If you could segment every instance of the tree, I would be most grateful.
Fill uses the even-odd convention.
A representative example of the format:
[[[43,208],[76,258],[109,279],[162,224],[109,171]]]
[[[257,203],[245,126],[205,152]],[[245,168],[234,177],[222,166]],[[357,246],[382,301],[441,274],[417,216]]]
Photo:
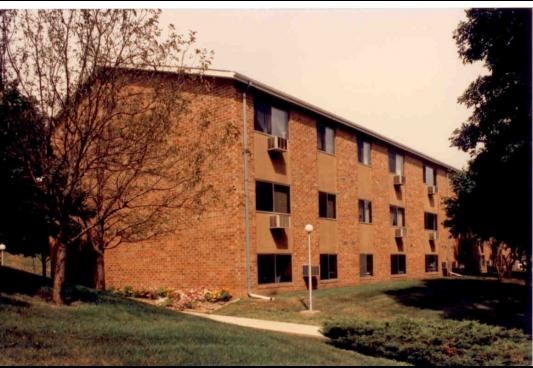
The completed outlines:
[[[49,255],[48,242],[49,226],[47,214],[46,196],[34,179],[35,175],[39,176],[41,171],[41,164],[46,153],[45,144],[42,133],[43,127],[41,118],[30,101],[21,96],[14,84],[3,84],[3,88],[0,93],[0,201],[2,208],[0,215],[0,241],[8,244],[10,253],[28,256],[40,255],[42,263],[42,274],[46,277],[46,262]]]
[[[531,267],[531,117],[532,86],[531,81],[531,9],[471,9],[466,11],[467,20],[460,23],[454,34],[460,56],[466,64],[481,60],[488,70],[489,74],[476,78],[460,98],[459,102],[473,109],[472,115],[452,134],[451,143],[471,155],[467,170],[458,173],[452,183],[457,197],[447,200],[447,212],[450,219],[447,223],[455,234],[463,233],[497,245],[497,249],[507,248],[511,258],[526,256],[530,277]]]
[[[48,223],[46,213],[46,199],[43,192],[39,186],[35,184],[34,177],[40,175],[42,162],[47,151],[43,133],[44,126],[42,117],[38,112],[33,102],[19,93],[16,83],[7,80],[6,75],[7,53],[7,46],[13,30],[13,13],[8,10],[0,10],[0,145],[0,201],[2,208],[0,215],[0,241],[7,244],[10,253],[31,256],[39,255],[42,262],[42,274],[46,277],[46,262],[49,254],[48,243]]]
[[[10,63],[12,75],[21,81],[21,89],[26,95],[34,97],[40,110],[46,118],[46,136],[57,160],[47,160],[41,180],[52,203],[50,212],[57,230],[50,243],[55,262],[53,301],[59,304],[63,303],[62,287],[64,282],[67,249],[85,243],[90,244],[96,253],[96,287],[104,288],[103,259],[105,249],[125,242],[149,239],[173,231],[175,211],[185,207],[201,208],[210,197],[205,195],[213,188],[201,179],[203,174],[233,131],[230,121],[226,127],[215,127],[210,124],[208,111],[195,120],[189,113],[189,103],[194,96],[182,94],[182,83],[190,83],[195,74],[182,72],[185,66],[197,65],[201,83],[201,74],[210,64],[212,53],[194,48],[195,32],[179,36],[171,25],[164,39],[158,23],[160,11],[154,10],[49,10],[19,12],[16,23],[19,38],[10,44]]]

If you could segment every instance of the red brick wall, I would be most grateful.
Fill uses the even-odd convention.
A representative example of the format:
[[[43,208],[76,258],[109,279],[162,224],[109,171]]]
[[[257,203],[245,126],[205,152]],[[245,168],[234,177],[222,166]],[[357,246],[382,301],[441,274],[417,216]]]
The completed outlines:
[[[397,194],[393,191],[392,176],[388,168],[388,147],[380,142],[372,142],[372,162],[370,168],[363,168],[357,159],[356,131],[337,126],[335,146],[337,202],[336,236],[337,242],[338,280],[318,281],[319,288],[393,279],[430,277],[442,274],[441,263],[446,261],[447,250],[444,245],[453,244],[441,224],[444,219],[444,210],[441,200],[449,191],[444,168],[438,168],[439,193],[430,202],[423,179],[423,160],[410,155],[405,156],[405,174],[407,182]],[[175,234],[156,241],[123,245],[106,253],[107,285],[121,287],[125,285],[148,288],[165,287],[185,288],[202,286],[228,288],[233,295],[244,296],[246,292],[245,245],[243,187],[242,130],[243,107],[241,90],[228,80],[218,79],[212,81],[212,90],[207,95],[196,89],[192,118],[188,117],[191,124],[203,113],[208,112],[214,126],[230,121],[240,130],[234,145],[218,158],[219,163],[205,176],[224,194],[201,216],[185,211],[177,218],[178,226]],[[319,265],[321,222],[318,217],[318,178],[319,174],[315,116],[293,107],[289,115],[289,152],[285,153],[290,174],[286,182],[290,186],[291,204],[291,245],[293,282],[281,284],[257,285],[257,243],[255,217],[254,120],[252,91],[248,91],[247,117],[250,159],[249,164],[250,254],[252,291],[259,294],[271,294],[279,291],[305,289],[306,285],[302,272],[302,265],[307,264],[307,235],[303,228],[309,222],[316,228],[312,235],[312,265]],[[424,211],[438,213],[439,237],[434,250],[439,256],[439,273],[425,273],[425,255],[432,253],[424,225]],[[403,248],[399,250],[390,221],[389,208],[393,204],[405,207],[407,235],[403,240]],[[373,224],[358,224],[358,201],[361,198],[372,200]],[[359,277],[359,253],[372,253],[374,257],[374,275],[370,277]],[[393,277],[390,271],[390,254],[406,254],[407,274]],[[361,196],[360,180],[367,180],[365,194]],[[451,262],[454,251],[449,251]]]
[[[210,128],[220,127],[230,122],[239,132],[233,144],[228,146],[216,159],[211,169],[206,173],[205,180],[213,184],[219,197],[214,199],[205,212],[198,214],[193,210],[184,209],[172,220],[178,223],[174,234],[152,241],[133,244],[123,244],[116,248],[106,251],[105,260],[107,285],[118,287],[129,285],[135,288],[147,288],[170,287],[183,289],[202,286],[207,287],[223,287],[233,291],[238,290],[245,284],[244,251],[244,223],[242,173],[242,115],[241,95],[234,87],[230,80],[212,80],[209,93],[198,87],[191,87],[191,92],[187,96],[192,99],[191,112],[184,117],[184,123],[192,129],[197,128],[200,121],[210,120]]]
[[[445,246],[454,243],[448,237],[448,232],[441,225],[445,217],[441,200],[449,193],[444,168],[437,168],[439,193],[430,200],[423,179],[423,161],[406,153],[405,166],[406,185],[395,191],[393,184],[393,174],[389,173],[388,160],[389,149],[384,143],[372,141],[372,158],[370,167],[363,167],[357,160],[356,132],[347,128],[337,127],[335,152],[336,174],[337,220],[319,220],[318,211],[318,177],[320,169],[317,159],[317,146],[315,117],[293,107],[289,115],[289,149],[287,153],[290,176],[280,182],[290,185],[291,201],[291,229],[285,230],[293,236],[292,251],[293,283],[257,285],[256,255],[252,252],[252,263],[254,288],[266,294],[278,291],[303,289],[307,286],[302,274],[302,265],[307,264],[307,235],[303,229],[306,223],[311,223],[315,229],[312,235],[312,264],[318,266],[321,251],[319,243],[322,231],[330,231],[320,227],[327,221],[334,221],[336,225],[338,280],[318,280],[318,288],[355,284],[361,282],[442,276],[441,263],[446,261],[447,250]],[[407,235],[400,244],[394,238],[394,229],[390,222],[390,205],[402,206],[405,210]],[[439,238],[432,248],[427,233],[424,228],[424,212],[438,213]],[[358,201],[361,197],[372,201],[372,224],[358,224]],[[374,258],[374,275],[370,277],[359,277],[359,253],[371,253]],[[405,254],[407,274],[391,275],[391,254]],[[439,271],[427,273],[425,269],[425,258],[426,254],[438,254]],[[358,178],[360,170],[368,170],[363,180],[369,180],[370,192],[359,193]],[[253,135],[253,100],[248,101],[249,113],[249,134]],[[251,206],[252,228],[252,248],[256,247],[255,228],[253,224],[255,203]],[[250,183],[255,181],[254,173],[250,171]],[[369,236],[361,238],[359,232],[366,232]],[[453,255],[452,249],[449,254],[452,261]],[[250,198],[255,198],[255,193],[251,193]]]

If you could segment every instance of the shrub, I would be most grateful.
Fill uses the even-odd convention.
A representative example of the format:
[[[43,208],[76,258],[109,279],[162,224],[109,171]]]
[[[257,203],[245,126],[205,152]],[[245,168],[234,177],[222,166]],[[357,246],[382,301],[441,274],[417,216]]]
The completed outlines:
[[[125,285],[122,292],[122,295],[126,297],[129,297],[133,296],[133,287],[129,285]]]
[[[231,295],[228,291],[224,289],[219,289],[221,290],[217,290],[209,291],[211,290],[206,290],[204,296],[207,301],[215,303],[216,302],[222,301],[223,302],[227,301],[231,299]]]
[[[38,290],[36,294],[36,295],[42,299],[47,301],[51,301],[52,299],[52,288],[47,286],[41,286]]]
[[[159,305],[171,307],[179,310],[190,309],[194,309],[198,304],[207,302],[209,303],[226,302],[230,300],[232,296],[226,289],[213,289],[211,290],[203,287],[190,289],[187,291],[181,291],[168,288],[160,288],[149,290],[143,288],[139,290],[137,290],[130,286],[125,286],[122,290],[113,288],[107,290],[121,296],[128,297],[155,299],[165,299],[165,301],[157,305]]]
[[[323,329],[325,335],[329,337],[335,345],[357,351],[368,355],[379,356],[407,362],[417,365],[449,366],[480,365],[529,365],[531,361],[531,340],[529,336],[518,330],[510,330],[499,327],[491,326],[472,321],[435,321],[405,318],[401,317],[389,322],[377,321],[354,321],[328,322]]]

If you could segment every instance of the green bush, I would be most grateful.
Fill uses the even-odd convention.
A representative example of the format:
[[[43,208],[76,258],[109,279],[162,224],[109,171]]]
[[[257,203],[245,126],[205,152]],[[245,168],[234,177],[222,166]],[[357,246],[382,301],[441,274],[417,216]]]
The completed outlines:
[[[219,292],[218,300],[221,301],[225,302],[229,301],[232,297],[229,291],[222,289],[220,293]]]
[[[417,365],[449,366],[486,365],[498,366],[505,365],[531,365],[531,338],[520,331],[487,325],[472,321],[436,321],[405,318],[401,317],[389,322],[360,320],[354,321],[332,322],[327,323],[323,329],[324,334],[330,338],[335,345],[357,351],[368,355],[384,357],[407,362]]]
[[[133,294],[134,290],[132,286],[128,285],[125,285],[123,289],[122,295],[126,297],[130,297],[134,295]]]

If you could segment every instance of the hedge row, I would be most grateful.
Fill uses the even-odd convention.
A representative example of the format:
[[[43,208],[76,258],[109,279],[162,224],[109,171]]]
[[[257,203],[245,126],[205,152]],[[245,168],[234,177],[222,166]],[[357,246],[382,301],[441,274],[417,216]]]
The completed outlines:
[[[531,365],[531,337],[516,329],[505,329],[501,327],[485,325],[474,321],[432,320],[413,319],[404,317],[389,321],[367,321],[363,320],[336,322],[327,323],[323,329],[324,334],[330,338],[335,345],[368,355],[388,358],[411,363],[418,366],[469,366],[489,365],[493,366],[512,365]]]

